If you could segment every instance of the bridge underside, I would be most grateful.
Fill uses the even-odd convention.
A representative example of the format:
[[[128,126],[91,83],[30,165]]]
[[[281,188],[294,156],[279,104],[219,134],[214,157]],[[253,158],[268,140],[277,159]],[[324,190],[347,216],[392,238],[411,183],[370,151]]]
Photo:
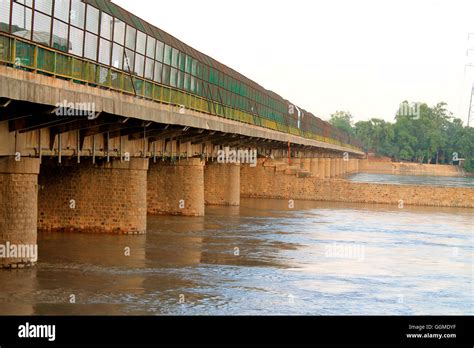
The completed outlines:
[[[358,170],[358,160],[364,153],[355,149],[305,138],[169,105],[161,104],[141,98],[16,69],[0,66],[0,244],[35,244],[37,230],[49,231],[135,234],[146,232],[146,214],[168,214],[188,216],[204,216],[206,204],[231,205],[238,206],[240,202],[241,175],[252,175],[251,166],[271,165],[297,177],[334,178]],[[244,150],[257,149],[258,162],[243,164],[218,162],[218,150],[235,148]],[[69,113],[57,107],[63,101],[78,104],[94,105],[94,113],[79,118],[77,111]],[[35,263],[32,258],[0,258],[0,267],[22,267]],[[260,179],[245,177],[245,182]],[[249,167],[246,171],[241,170],[243,166]]]
[[[129,95],[46,76],[0,65],[0,156],[13,155],[18,152],[26,156],[86,156],[119,157],[126,152],[132,157],[175,156],[185,156],[212,155],[216,147],[258,148],[263,155],[272,150],[288,150],[288,142],[295,157],[301,152],[336,154],[347,153],[354,156],[364,156],[363,152],[352,148],[305,138],[261,127],[190,110],[177,106],[161,104]],[[94,114],[80,117],[78,110],[57,115],[64,110],[56,106],[63,101],[72,105],[93,105]]]

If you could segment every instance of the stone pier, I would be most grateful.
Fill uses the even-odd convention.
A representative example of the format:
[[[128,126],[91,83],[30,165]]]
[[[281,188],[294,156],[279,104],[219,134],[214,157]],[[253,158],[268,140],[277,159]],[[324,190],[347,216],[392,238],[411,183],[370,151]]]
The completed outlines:
[[[329,159],[330,163],[330,178],[335,178],[337,175],[337,169],[336,171],[337,165],[337,160],[335,158],[331,158]]]
[[[204,186],[204,162],[199,158],[188,158],[173,163],[167,162],[163,162],[151,163],[148,175],[148,190],[147,188],[148,210],[148,214],[172,215],[195,216],[204,216],[205,209]]]
[[[2,157],[0,160],[0,268],[20,268],[33,265],[37,260],[37,199],[38,175],[40,167],[40,163],[39,159],[27,158],[21,158],[19,162],[12,157]],[[13,255],[12,250],[16,249],[17,253]],[[27,251],[23,255],[21,250]]]
[[[326,173],[325,175],[326,169],[326,163],[325,158],[320,158],[318,159],[319,167],[318,166],[319,178],[321,179],[325,179],[326,177]]]
[[[321,160],[323,164],[323,169],[322,173],[324,174],[324,178],[326,179],[330,178],[330,159],[328,158],[321,158]]]
[[[291,158],[291,165],[297,167],[299,169],[301,169],[302,163],[302,159],[300,158]]]
[[[240,165],[236,164],[223,164],[215,162],[208,162],[204,169],[204,196],[205,204],[210,205],[240,206]]]
[[[85,160],[79,164],[72,160],[62,165],[47,162],[42,164],[39,179],[39,202],[38,206],[39,216],[38,229],[48,231],[98,233],[141,234],[146,232],[147,214],[147,181],[148,159],[133,158],[127,161],[114,160],[110,162],[102,161],[97,164]]]
[[[309,172],[311,171],[311,158],[302,158],[301,161],[301,169],[302,169]]]
[[[311,158],[310,161],[310,168],[311,176],[313,177],[317,177],[321,178],[320,167],[321,169],[320,158]]]

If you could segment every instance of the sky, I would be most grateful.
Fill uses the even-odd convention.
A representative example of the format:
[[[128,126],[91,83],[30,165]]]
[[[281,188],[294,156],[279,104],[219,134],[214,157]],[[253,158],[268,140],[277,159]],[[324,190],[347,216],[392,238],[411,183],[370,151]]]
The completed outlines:
[[[474,62],[474,0],[310,0],[240,0],[236,1],[202,0],[113,0],[113,2],[176,37],[187,44],[241,73],[299,106],[326,120],[336,111],[349,111],[357,122],[375,117],[392,121],[401,102],[405,100],[435,105],[439,102],[446,102],[450,111],[466,123],[474,74],[474,68],[465,65]]]

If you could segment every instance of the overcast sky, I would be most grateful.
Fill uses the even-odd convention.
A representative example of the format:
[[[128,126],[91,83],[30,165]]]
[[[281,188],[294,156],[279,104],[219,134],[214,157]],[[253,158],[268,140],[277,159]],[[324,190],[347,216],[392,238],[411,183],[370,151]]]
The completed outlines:
[[[444,100],[455,115],[466,122],[471,85],[474,80],[474,67],[465,69],[466,64],[474,61],[474,50],[467,56],[467,49],[474,46],[474,34],[468,42],[468,32],[474,33],[474,0],[450,0],[393,0],[320,0],[240,0],[236,1],[202,0],[112,0],[117,4],[164,30],[193,47],[238,71],[268,89],[272,90],[300,106],[325,119],[336,110],[351,111],[356,121],[377,117],[392,121],[400,101],[426,102],[431,105]]]

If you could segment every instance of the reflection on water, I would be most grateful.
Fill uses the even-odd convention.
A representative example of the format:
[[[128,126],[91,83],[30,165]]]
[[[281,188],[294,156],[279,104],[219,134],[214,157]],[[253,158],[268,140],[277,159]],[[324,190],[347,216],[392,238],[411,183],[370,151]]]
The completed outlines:
[[[296,202],[295,210],[290,210],[286,201],[245,199],[240,207],[207,207],[207,217],[188,218],[178,217],[149,217],[148,234],[143,236],[118,236],[44,233],[39,236],[40,261],[37,267],[29,270],[0,272],[0,314],[129,314],[133,315],[174,314],[206,315],[211,314],[310,314],[314,315],[363,314],[474,314],[472,294],[473,229],[472,209],[409,207],[402,210],[392,206],[310,202]],[[73,294],[77,303],[70,303]]]
[[[415,185],[449,186],[452,187],[474,187],[474,177],[452,177],[430,176],[397,175],[393,174],[380,174],[358,173],[347,177],[348,181],[359,182],[377,183],[388,184]]]

